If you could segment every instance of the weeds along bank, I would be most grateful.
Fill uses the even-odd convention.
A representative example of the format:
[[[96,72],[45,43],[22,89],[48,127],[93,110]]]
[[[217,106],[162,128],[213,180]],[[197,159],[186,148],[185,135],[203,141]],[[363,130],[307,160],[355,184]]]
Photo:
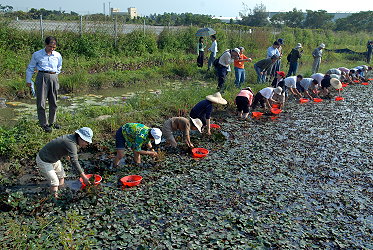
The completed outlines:
[[[98,32],[94,33],[85,33],[81,36],[75,33],[58,30],[44,34],[44,36],[52,35],[58,38],[58,51],[63,55],[63,72],[59,78],[62,91],[74,92],[78,90],[116,86],[122,86],[132,83],[165,79],[184,78],[189,77],[206,80],[206,75],[198,71],[195,66],[197,37],[194,37],[198,27],[184,27],[177,30],[170,30],[166,29],[158,35],[148,30],[138,30],[128,34],[120,34],[116,40],[113,35]],[[244,45],[248,55],[254,58],[254,62],[264,58],[266,49],[277,38],[281,37],[285,39],[284,54],[288,53],[295,44],[299,42],[303,44],[305,53],[303,59],[305,63],[311,59],[311,51],[321,42],[325,43],[329,49],[346,48],[361,52],[366,50],[366,42],[369,38],[369,34],[359,33],[336,32],[325,30],[311,30],[286,28],[281,30],[275,30],[271,28],[260,28],[250,29],[244,26],[221,24],[213,27],[217,32],[219,54],[225,49]],[[27,90],[25,83],[25,71],[32,53],[44,47],[39,32],[22,31],[11,28],[3,20],[0,30],[0,60],[1,64],[0,95],[15,96],[22,96]],[[358,60],[362,58],[332,53],[325,53],[324,61],[340,61],[344,59]],[[249,75],[249,81],[255,79],[253,75]],[[213,77],[207,79],[213,81]]]

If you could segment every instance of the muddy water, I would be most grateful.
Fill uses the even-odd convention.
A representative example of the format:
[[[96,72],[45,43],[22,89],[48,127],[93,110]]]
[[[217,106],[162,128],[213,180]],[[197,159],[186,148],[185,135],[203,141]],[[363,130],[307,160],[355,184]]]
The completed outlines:
[[[139,87],[133,87],[131,88],[127,87],[125,88],[114,88],[98,90],[92,93],[82,93],[78,95],[59,95],[58,105],[60,110],[72,111],[81,108],[82,106],[89,105],[98,106],[125,103],[128,99],[140,94],[147,92],[156,95],[161,94],[163,90],[157,89],[151,89],[139,90]],[[0,126],[5,125],[10,125],[14,124],[24,115],[29,115],[36,119],[37,119],[36,112],[36,98],[30,99],[9,100],[3,99],[0,100]]]

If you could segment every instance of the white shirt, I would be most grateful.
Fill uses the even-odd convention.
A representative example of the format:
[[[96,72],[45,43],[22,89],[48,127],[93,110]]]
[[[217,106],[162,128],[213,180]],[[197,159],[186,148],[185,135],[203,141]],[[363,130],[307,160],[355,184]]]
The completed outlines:
[[[263,97],[266,97],[264,98],[269,99],[273,97],[274,93],[274,88],[272,87],[267,87],[259,91]]]
[[[33,53],[32,57],[28,66],[26,70],[26,82],[31,83],[33,73],[34,75],[35,68],[39,71],[47,71],[54,72],[58,75],[61,71],[62,65],[62,57],[59,52],[53,51],[52,51],[51,55],[48,55],[44,48],[40,50]]]
[[[292,88],[296,88],[297,76],[292,76],[288,77],[284,79],[285,85],[287,87]]]
[[[230,66],[230,64],[234,62],[234,59],[231,58],[230,50],[226,50],[222,55],[219,60],[219,64],[220,64],[228,68],[227,71],[231,71]]]
[[[314,84],[311,82],[315,79],[309,78],[304,78],[300,81],[300,85],[307,91],[308,89],[312,90],[316,88],[315,84]]]
[[[272,46],[268,48],[267,51],[267,58],[270,58],[274,55],[278,55],[276,56],[280,57],[280,53],[278,49],[277,48],[273,48],[273,46]]]
[[[321,82],[324,77],[324,74],[320,73],[317,73],[312,75],[311,74],[311,78],[317,81],[320,86],[321,86]]]
[[[218,52],[217,46],[217,44],[216,40],[212,42],[211,46],[208,50],[212,52],[216,57],[216,53]]]

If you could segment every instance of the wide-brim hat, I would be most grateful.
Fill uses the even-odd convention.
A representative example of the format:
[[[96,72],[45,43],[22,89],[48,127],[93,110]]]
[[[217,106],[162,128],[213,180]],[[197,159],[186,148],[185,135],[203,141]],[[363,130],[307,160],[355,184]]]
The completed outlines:
[[[274,92],[279,95],[282,93],[282,88],[280,87],[278,87],[274,89]]]
[[[195,127],[197,128],[200,133],[202,133],[202,129],[203,125],[202,121],[198,118],[194,118],[196,119],[190,117],[190,119]]]
[[[323,49],[326,47],[324,43],[322,43],[318,46]]]
[[[331,86],[335,88],[336,89],[340,89],[342,88],[342,84],[341,84],[340,80],[339,80],[335,78],[331,78],[330,81]]]
[[[92,143],[93,131],[88,127],[83,127],[79,129],[74,132],[77,133],[80,137],[83,140],[89,143]]]
[[[214,103],[219,104],[226,105],[227,103],[227,101],[223,98],[222,97],[220,92],[216,92],[215,94],[206,96],[206,99]]]
[[[151,134],[154,139],[155,143],[155,144],[159,144],[161,142],[162,132],[159,128],[152,128],[151,130]]]

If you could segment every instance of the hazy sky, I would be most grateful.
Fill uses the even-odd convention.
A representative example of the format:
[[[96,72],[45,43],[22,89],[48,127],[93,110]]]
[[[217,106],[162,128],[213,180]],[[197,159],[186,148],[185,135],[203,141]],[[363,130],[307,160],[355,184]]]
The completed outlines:
[[[296,8],[305,11],[306,9],[315,10],[323,9],[329,12],[353,12],[373,10],[373,5],[371,0],[360,0],[354,4],[348,1],[343,3],[338,0],[315,0],[311,1],[299,0],[282,0],[278,1],[270,0],[257,1],[229,0],[184,0],[180,1],[174,0],[130,0],[126,1],[120,0],[110,0],[110,6],[124,11],[129,7],[136,7],[140,15],[148,15],[154,13],[160,14],[166,12],[184,13],[189,12],[197,14],[206,14],[218,16],[225,16],[232,17],[239,16],[239,12],[243,10],[243,2],[247,4],[249,8],[253,8],[257,4],[263,3],[266,7],[268,11],[288,11]],[[57,10],[74,11],[83,14],[103,13],[103,3],[105,3],[106,13],[108,12],[109,1],[87,0],[62,0],[58,1],[46,0],[2,0],[0,4],[13,6],[15,10],[21,10],[26,11],[32,8],[44,8],[50,10]]]

